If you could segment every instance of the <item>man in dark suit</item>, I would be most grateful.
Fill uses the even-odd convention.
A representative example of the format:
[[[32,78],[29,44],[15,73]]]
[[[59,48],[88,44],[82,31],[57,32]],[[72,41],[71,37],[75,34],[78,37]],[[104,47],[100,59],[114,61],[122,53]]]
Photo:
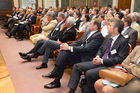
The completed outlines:
[[[56,40],[48,40],[46,37],[45,41],[46,40],[43,44],[39,49],[35,51],[30,54],[28,54],[25,56],[20,56],[24,59],[26,59],[30,61],[32,57],[33,58],[38,57],[40,55],[45,54],[43,58],[42,63],[40,66],[36,67],[36,69],[47,68],[47,64],[49,55],[51,50],[54,49],[58,49],[60,48],[60,44],[63,43],[68,42],[66,41],[71,41],[75,40],[76,34],[76,32],[74,26],[75,21],[73,17],[69,17],[66,21],[65,26],[66,26],[63,30],[59,31],[58,35],[55,37],[51,37],[55,39],[57,38],[57,42]],[[52,34],[51,32],[50,34]],[[38,42],[37,44],[39,44]]]
[[[78,85],[82,72],[85,72],[85,78],[87,82],[88,93],[96,93],[94,89],[94,85],[95,81],[99,78],[99,71],[100,69],[104,69],[108,67],[113,66],[117,64],[121,64],[121,62],[125,59],[128,54],[128,39],[126,39],[120,34],[123,29],[124,24],[123,23],[123,22],[119,20],[115,20],[109,24],[108,29],[108,33],[111,35],[108,35],[105,39],[98,52],[97,55],[92,61],[80,63],[74,65],[72,72],[71,77],[69,81],[68,86],[70,89],[69,93],[75,93],[75,91]]]
[[[26,12],[26,10],[21,10],[21,14],[19,15],[18,19],[15,20],[12,24],[10,29],[8,29],[8,32],[7,30],[6,34],[10,39],[11,37],[11,36],[15,34],[16,31],[20,21],[21,22],[22,22],[26,20],[26,15],[27,17]]]
[[[24,29],[26,29],[28,33],[29,31],[30,33],[30,24],[35,24],[36,20],[36,11],[35,10],[31,10],[31,14],[30,18],[26,21],[24,21],[25,23],[21,25],[18,26],[18,39],[19,41],[23,40],[23,33]]]
[[[41,40],[39,40],[34,47],[35,48],[32,48],[29,52],[25,53],[19,52],[19,54],[21,57],[26,56],[28,55],[26,54],[29,54],[37,52],[39,49],[40,48],[41,48],[44,43],[48,40],[52,40],[57,41],[57,40],[59,36],[60,29],[61,25],[65,23],[64,19],[65,17],[64,13],[60,12],[59,11],[57,18],[58,22],[54,29],[52,30],[46,38],[47,39]]]
[[[121,33],[124,37],[129,39],[128,43],[129,41],[129,45],[130,43],[133,49],[136,45],[136,42],[138,38],[138,32],[132,28],[130,27],[132,22],[131,18],[127,16],[124,16],[122,19],[122,20],[124,23],[124,29]]]
[[[73,15],[75,19],[75,28],[79,29],[80,24],[81,22],[80,17],[81,19],[80,15],[81,17],[81,13],[78,11],[74,12],[74,15]]]
[[[95,56],[98,50],[98,49],[102,43],[103,41],[103,37],[100,31],[99,32],[100,26],[100,22],[96,20],[97,21],[91,21],[89,27],[88,25],[88,30],[90,31],[85,32],[85,33],[79,41],[76,41],[76,42],[69,45],[66,43],[61,44],[61,46],[60,50],[61,50],[56,60],[55,69],[54,67],[53,71],[46,75],[43,75],[43,77],[54,78],[56,79],[54,81],[50,83],[45,85],[44,87],[47,88],[55,88],[60,87],[60,80],[62,77],[64,70],[66,66],[66,64],[73,64],[81,62],[90,61],[88,60],[92,61],[92,60]]]

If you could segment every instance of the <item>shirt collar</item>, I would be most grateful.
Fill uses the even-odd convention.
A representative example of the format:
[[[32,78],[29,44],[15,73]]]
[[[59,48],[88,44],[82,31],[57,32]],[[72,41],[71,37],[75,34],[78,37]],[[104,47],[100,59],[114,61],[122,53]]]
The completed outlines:
[[[90,34],[93,34],[99,30],[95,30],[97,31],[91,31]]]
[[[75,23],[78,19],[80,18],[76,18]]]
[[[119,33],[117,36],[113,37],[110,37],[114,40],[112,41],[116,41],[116,40],[120,35]]]
[[[127,27],[125,27],[121,33],[122,34],[124,34],[127,30],[129,27],[128,25]]]

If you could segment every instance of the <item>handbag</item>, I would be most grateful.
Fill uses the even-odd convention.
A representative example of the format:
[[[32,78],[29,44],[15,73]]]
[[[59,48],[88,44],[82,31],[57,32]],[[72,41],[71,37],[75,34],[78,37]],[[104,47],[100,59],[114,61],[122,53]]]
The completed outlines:
[[[115,83],[120,85],[123,86],[129,82],[130,80],[134,78],[135,77],[131,74],[129,74],[127,70],[120,65],[116,65],[116,66],[113,67],[115,68],[111,68],[109,67],[108,69],[104,69],[99,71],[99,75],[100,77]]]

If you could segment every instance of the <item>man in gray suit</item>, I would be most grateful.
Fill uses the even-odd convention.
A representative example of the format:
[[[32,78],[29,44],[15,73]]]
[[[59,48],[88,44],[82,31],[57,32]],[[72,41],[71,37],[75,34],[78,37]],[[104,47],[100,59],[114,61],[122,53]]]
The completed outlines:
[[[108,67],[113,66],[117,64],[119,64],[125,59],[128,54],[128,39],[126,39],[120,34],[123,29],[124,24],[123,23],[123,22],[119,20],[115,20],[109,24],[108,27],[108,33],[111,35],[108,35],[105,39],[98,52],[97,55],[92,61],[80,63],[74,65],[72,72],[71,77],[69,81],[68,86],[70,89],[69,93],[75,93],[75,91],[78,85],[82,72],[85,72],[85,77],[87,82],[88,88],[88,92],[86,93],[96,93],[94,89],[94,85],[95,81],[99,78],[99,71],[100,69],[104,69]]]
[[[54,78],[56,79],[54,81],[50,83],[45,85],[44,87],[47,88],[57,88],[61,86],[60,82],[60,78],[61,79],[64,72],[64,70],[66,66],[66,64],[73,64],[81,62],[85,62],[90,60],[90,61],[95,57],[98,50],[103,41],[103,37],[100,31],[99,32],[100,26],[100,22],[97,20],[93,21],[91,21],[88,27],[88,30],[90,31],[85,32],[85,33],[79,41],[76,41],[76,42],[69,45],[66,43],[61,44],[60,50],[61,50],[57,58],[55,66],[53,70],[53,71],[46,75],[43,75],[43,77]]]
[[[138,32],[132,28],[130,27],[132,22],[131,18],[127,16],[124,16],[122,19],[122,20],[124,23],[124,28],[122,32],[121,33],[124,37],[129,39],[128,41],[129,45],[130,43],[133,49],[134,48],[136,44],[136,42],[138,38]]]

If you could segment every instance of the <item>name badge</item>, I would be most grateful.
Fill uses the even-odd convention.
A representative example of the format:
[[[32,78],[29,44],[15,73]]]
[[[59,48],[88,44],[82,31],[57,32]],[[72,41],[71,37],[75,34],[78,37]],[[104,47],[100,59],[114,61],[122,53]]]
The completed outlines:
[[[128,38],[128,35],[123,36],[126,38]]]
[[[111,55],[116,54],[117,53],[116,49],[115,49],[111,51]]]
[[[55,30],[59,30],[57,27]]]

